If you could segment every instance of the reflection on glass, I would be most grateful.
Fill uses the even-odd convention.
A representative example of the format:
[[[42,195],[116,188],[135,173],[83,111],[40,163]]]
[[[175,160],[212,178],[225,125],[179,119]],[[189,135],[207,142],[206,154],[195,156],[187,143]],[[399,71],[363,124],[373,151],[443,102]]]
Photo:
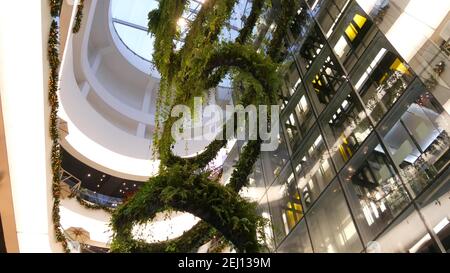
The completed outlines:
[[[393,126],[385,125],[383,130],[384,140],[393,159],[398,168],[403,179],[412,195],[418,195],[438,175],[445,170],[450,161],[450,140],[449,135],[450,125],[448,122],[450,119],[449,115],[440,107],[437,102],[431,94],[427,92],[423,92],[419,97],[410,103],[406,104],[405,111],[399,114],[400,117],[393,119],[393,122],[399,120]]]
[[[311,65],[323,50],[325,43],[323,36],[317,26],[315,26],[311,23],[308,27],[304,29],[309,35],[303,36],[292,45],[289,50],[296,58],[297,63],[301,71],[305,74],[307,70],[311,67]]]
[[[331,100],[337,92],[343,81],[343,74],[337,62],[332,56],[328,56],[324,62],[321,67],[312,80],[312,88],[316,95],[316,99],[315,99],[318,109],[322,110]]]
[[[300,85],[301,85],[301,79],[294,61],[289,63],[290,64],[285,64],[290,66],[289,67],[286,72],[284,72],[285,75],[284,80],[282,83],[280,96],[283,103],[281,105],[283,111],[284,107]]]
[[[294,40],[296,40],[299,38],[305,38],[307,37],[307,33],[310,29],[312,25],[314,22],[314,20],[306,4],[307,3],[301,2],[300,7],[296,14],[292,24],[291,25],[290,29]]]
[[[327,150],[322,135],[317,131],[311,135],[310,139],[314,141],[310,145],[305,153],[301,153],[297,158],[294,163],[295,170],[298,178],[298,187],[304,199],[305,208],[308,209],[313,202],[318,198],[321,193],[333,178],[335,174],[328,151]]]
[[[360,252],[362,249],[362,245],[358,235],[346,203],[341,188],[336,180],[313,207],[307,217],[307,222],[311,234],[311,238],[315,253],[316,252],[326,252],[330,253],[339,252]]]
[[[327,38],[330,36],[339,20],[342,16],[345,9],[352,0],[337,0],[339,1],[315,1],[316,3],[312,9],[319,8],[319,10],[316,15],[317,20],[321,26]],[[321,5],[317,5],[321,2]]]
[[[264,179],[262,171],[260,159],[255,164],[253,172],[249,175],[248,179],[249,183],[247,187],[243,188],[240,192],[240,195],[246,198],[247,198],[253,202],[258,202],[261,198],[265,192],[266,188],[265,187]]]
[[[273,251],[274,250],[276,246],[273,233],[272,221],[271,219],[270,210],[267,201],[267,195],[264,195],[259,204],[257,208],[257,213],[265,219],[266,221],[262,231],[262,234],[258,234],[260,243],[265,247],[261,249],[265,252]]]
[[[449,181],[450,171],[448,168],[444,174],[421,195],[417,201],[421,209],[421,212],[424,217],[427,224],[433,231],[438,238],[442,247],[441,251],[448,253],[450,253],[450,179]]]
[[[232,174],[235,168],[235,165],[239,159],[239,148],[237,144],[233,144],[229,152],[224,162],[223,162],[221,179],[221,183],[226,184],[228,184]]]
[[[371,22],[363,15],[355,13],[352,19],[343,32],[343,34],[337,43],[334,48],[337,56],[342,60],[345,60],[350,51],[358,46],[362,41],[364,37],[371,25]]]
[[[276,252],[283,253],[311,253],[313,252],[310,239],[305,221],[304,220],[299,223],[291,233],[284,241],[280,246]]]
[[[295,107],[294,111],[290,114],[284,125],[285,131],[290,144],[293,149],[294,149],[295,144],[307,134],[314,121],[314,117],[308,100],[303,87],[297,91],[300,92],[300,99]]]
[[[329,108],[321,121],[324,131],[324,133],[330,146],[330,151],[338,169],[342,168],[345,163],[349,160],[371,132],[372,128],[363,108],[352,92],[341,102],[339,102]]]
[[[267,185],[268,186],[273,183],[275,179],[280,173],[283,168],[286,164],[289,158],[287,147],[283,137],[280,134],[278,137],[279,145],[276,151],[266,152],[261,152],[261,159],[264,173]]]
[[[268,190],[268,200],[271,211],[272,218],[275,237],[277,243],[280,243],[286,236],[303,217],[303,209],[300,196],[297,190],[294,175],[289,164],[282,174]]]
[[[434,243],[424,224],[413,206],[410,206],[393,224],[374,241],[369,242],[367,245],[367,253],[420,253],[439,252],[439,250]]]
[[[383,48],[382,48],[370,64],[364,73],[356,83],[355,87],[360,93],[364,103],[375,123],[378,123],[384,115],[394,104],[407,88],[412,79],[412,74],[407,65],[395,54]]]
[[[373,135],[368,141],[352,159],[349,166],[343,170],[342,177],[346,189],[348,193],[349,201],[354,212],[360,228],[363,239],[366,243],[371,240],[385,227],[409,204],[410,200],[400,180],[394,171],[387,158],[386,153],[377,140]]]

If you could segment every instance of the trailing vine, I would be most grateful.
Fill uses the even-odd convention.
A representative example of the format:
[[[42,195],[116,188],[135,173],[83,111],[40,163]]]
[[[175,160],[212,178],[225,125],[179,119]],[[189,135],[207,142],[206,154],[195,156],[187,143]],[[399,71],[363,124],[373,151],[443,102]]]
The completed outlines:
[[[78,196],[77,196],[75,197],[78,203],[83,207],[89,210],[102,210],[107,213],[110,214],[115,210],[109,207],[96,204],[92,204],[86,201],[80,197]]]
[[[292,23],[292,19],[295,15],[298,9],[299,3],[301,1],[289,0],[280,0],[280,10],[275,18],[276,29],[274,33],[273,32],[273,37],[269,46],[267,53],[271,57],[273,61],[278,62],[282,61],[283,56],[282,55],[283,49],[282,51],[283,40],[286,35],[287,30]]]
[[[84,0],[80,0],[78,4],[75,18],[74,23],[72,30],[72,31],[74,34],[78,33],[81,27],[82,20],[83,18]]]
[[[52,144],[51,149],[52,188],[53,201],[52,214],[53,226],[57,242],[60,242],[65,252],[70,252],[66,238],[60,222],[60,196],[61,192],[60,183],[61,157],[61,148],[59,143],[58,120],[57,114],[59,105],[57,93],[58,89],[60,60],[59,59],[59,25],[56,17],[59,16],[60,1],[55,1],[51,0],[50,3],[52,19],[49,33],[47,55],[50,71],[48,86],[48,101],[50,108],[50,136]]]
[[[252,32],[255,26],[263,11],[264,5],[268,2],[265,0],[254,0],[252,3],[252,8],[250,13],[248,17],[245,22],[244,26],[240,31],[239,35],[236,39],[236,43],[244,44],[249,39]]]
[[[47,0],[49,1],[50,9],[50,13],[53,18],[59,17],[61,9],[62,1],[63,0]]]
[[[171,128],[175,118],[166,116],[164,120],[158,117],[154,144],[162,163],[159,175],[150,179],[133,198],[113,212],[111,226],[113,233],[111,248],[112,252],[190,252],[213,238],[230,242],[239,252],[257,252],[262,248],[257,236],[261,234],[266,221],[256,213],[256,205],[240,197],[239,191],[248,184],[248,178],[260,153],[261,139],[249,141],[243,151],[227,186],[220,185],[216,180],[210,178],[208,172],[203,169],[227,143],[227,139],[212,141],[203,153],[192,158],[186,159],[173,155],[172,150],[174,141],[171,135]],[[226,74],[230,73],[241,82],[235,92],[241,92],[243,105],[254,104],[275,104],[279,87],[278,63],[281,59],[274,50],[270,50],[268,55],[260,52],[254,47],[246,43],[263,9],[263,1],[253,1],[252,11],[235,43],[220,42],[218,36],[230,15],[237,0],[212,0],[205,2],[196,18],[191,24],[183,47],[178,51],[174,51],[174,41],[180,34],[175,23],[182,13],[187,1],[160,0],[159,9],[149,12],[149,31],[155,38],[154,62],[161,75],[161,84],[157,112],[164,108],[169,111],[176,104],[185,104],[192,106],[193,97],[204,96],[206,91],[217,86]],[[178,238],[163,242],[151,243],[133,238],[133,226],[153,220],[157,213],[173,210],[190,213],[202,219],[198,224]],[[295,14],[285,7],[282,16],[277,21],[278,33],[270,45],[273,49],[281,44],[279,37],[284,37],[289,23]]]

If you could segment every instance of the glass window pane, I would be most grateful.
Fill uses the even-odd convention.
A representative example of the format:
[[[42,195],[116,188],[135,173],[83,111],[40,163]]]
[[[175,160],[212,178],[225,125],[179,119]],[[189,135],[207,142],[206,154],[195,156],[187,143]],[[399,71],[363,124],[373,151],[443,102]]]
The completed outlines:
[[[364,73],[356,80],[353,80],[355,85],[356,90],[358,90],[368,111],[369,115],[371,115],[375,123],[378,123],[395,103],[398,99],[406,90],[413,78],[413,74],[409,67],[397,54],[390,51],[385,48],[381,48],[376,56],[372,60],[368,60],[368,63]]]
[[[316,252],[360,252],[363,248],[355,227],[338,181],[335,181],[327,190],[327,191],[318,201],[307,215],[307,222],[311,234],[311,238],[315,253]]]
[[[450,253],[450,178],[450,169],[448,169],[434,183],[421,195],[417,201],[421,209],[421,211],[429,228],[432,229],[439,239],[442,245],[444,253]]]
[[[290,165],[288,165],[280,176],[268,190],[268,200],[271,212],[275,237],[277,244],[279,244],[294,227],[303,217],[303,209],[300,196],[297,190],[293,171]]]
[[[257,202],[261,199],[264,194],[266,190],[264,179],[262,171],[260,159],[255,163],[254,170],[249,176],[249,185],[240,191],[240,195],[246,198],[247,198],[253,202]]]
[[[305,209],[308,209],[313,202],[318,198],[321,193],[330,182],[335,177],[335,173],[328,151],[325,146],[323,138],[318,129],[316,128],[314,132],[309,136],[308,141],[301,145],[306,148],[297,155],[294,161],[294,166],[298,181],[298,188],[304,198]]]
[[[143,58],[147,60],[152,60],[154,37],[150,35],[145,31],[117,23],[114,23],[114,27],[123,43],[134,53]]]
[[[425,88],[418,81],[413,83],[414,89],[409,92],[407,99],[402,107],[382,125],[382,134],[388,150],[397,166],[404,181],[413,196],[420,194],[425,187],[435,179],[440,173],[446,169],[450,161],[450,139],[449,134],[450,126],[449,122],[450,118],[448,114],[442,108],[431,94],[425,91]]]
[[[311,69],[309,76],[305,78],[305,83],[307,86],[311,95],[311,99],[318,112],[321,112],[330,102],[333,98],[338,92],[342,85],[344,81],[343,73],[339,64],[336,60],[333,54],[325,55],[323,60],[320,64],[318,59]],[[328,46],[326,52],[330,52]]]
[[[321,123],[324,130],[324,135],[326,138],[329,145],[332,157],[338,169],[342,168],[345,163],[350,159],[365,139],[366,139],[373,129],[359,101],[351,91],[345,99],[337,101],[327,108],[321,118]],[[347,92],[343,92],[344,96]]]
[[[368,243],[367,248],[367,253],[420,253],[439,252],[439,250],[434,243],[424,224],[413,206],[410,206],[385,232],[374,241]]]
[[[298,40],[298,39],[302,40],[297,43],[297,46],[301,45],[303,40],[301,39],[306,39],[307,35],[306,35],[310,28],[314,23],[314,20],[310,11],[305,2],[301,1],[299,10],[298,10],[290,29],[294,40]]]
[[[118,19],[132,23],[143,27],[147,27],[148,21],[148,12],[157,8],[158,8],[158,1],[154,0],[129,0],[125,1],[121,0],[112,0],[112,5],[111,12],[113,18]]]
[[[276,151],[261,152],[261,158],[262,164],[267,186],[270,186],[286,164],[288,162],[289,156],[286,144],[282,135],[278,136],[279,145]]]
[[[377,140],[376,136],[371,135],[360,149],[349,162],[349,165],[343,169],[341,176],[351,207],[365,243],[369,242],[385,228],[410,202],[409,197],[394,169],[388,160],[386,153]]]
[[[311,106],[309,100],[306,95],[305,90],[302,85],[297,91],[298,96],[297,99],[298,101],[294,108],[284,122],[284,128],[286,135],[288,141],[292,150],[294,151],[296,145],[300,140],[304,138],[307,133],[314,123],[315,118],[313,114]]]
[[[309,27],[300,28],[300,32],[301,31],[309,32],[304,36],[300,36],[300,38],[290,47],[289,51],[294,55],[301,72],[302,72],[304,76],[311,66],[311,65],[321,53],[325,45],[325,40],[319,28],[311,23],[309,23],[309,15],[305,12],[305,20]]]
[[[260,201],[257,208],[257,213],[263,217],[266,221],[266,223],[263,229],[263,238],[259,238],[262,243],[265,247],[263,250],[264,252],[273,251],[274,251],[276,246],[274,238],[273,231],[272,223],[269,206],[267,200],[267,195],[264,195],[262,199]]]
[[[322,3],[318,3],[322,1],[316,1],[314,8],[317,9],[316,15],[317,21],[318,21],[327,37],[329,38],[335,26],[341,18],[346,7],[350,4],[351,0],[339,0],[337,1],[323,1]]]
[[[280,246],[276,252],[283,253],[313,253],[310,239],[305,221],[303,220],[298,224],[292,232],[285,240]]]

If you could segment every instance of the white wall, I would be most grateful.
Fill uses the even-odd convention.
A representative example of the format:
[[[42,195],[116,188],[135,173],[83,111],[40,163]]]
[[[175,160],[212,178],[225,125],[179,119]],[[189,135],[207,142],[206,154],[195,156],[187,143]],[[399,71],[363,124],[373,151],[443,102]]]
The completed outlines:
[[[47,60],[47,44],[50,22],[48,2],[31,0],[21,1],[11,1],[3,1],[0,10],[0,86],[10,175],[20,252],[54,252],[61,251],[60,245],[55,242],[51,212],[52,205],[50,160],[49,109],[47,100],[49,68]],[[20,11],[20,18],[27,20],[19,20],[17,11]]]

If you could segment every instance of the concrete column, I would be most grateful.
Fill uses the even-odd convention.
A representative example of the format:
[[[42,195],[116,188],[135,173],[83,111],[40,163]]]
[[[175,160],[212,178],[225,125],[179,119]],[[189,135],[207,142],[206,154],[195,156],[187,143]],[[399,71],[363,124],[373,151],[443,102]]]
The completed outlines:
[[[51,214],[52,202],[51,181],[52,177],[50,160],[51,142],[49,132],[48,82],[49,72],[49,67],[47,59],[47,47],[48,35],[51,22],[50,18],[48,1],[37,1],[33,0],[21,1],[3,1],[0,11],[0,88],[2,103],[7,151],[19,248],[20,252],[60,252],[62,249],[55,239]],[[21,18],[27,18],[19,21],[16,11],[20,11]]]

